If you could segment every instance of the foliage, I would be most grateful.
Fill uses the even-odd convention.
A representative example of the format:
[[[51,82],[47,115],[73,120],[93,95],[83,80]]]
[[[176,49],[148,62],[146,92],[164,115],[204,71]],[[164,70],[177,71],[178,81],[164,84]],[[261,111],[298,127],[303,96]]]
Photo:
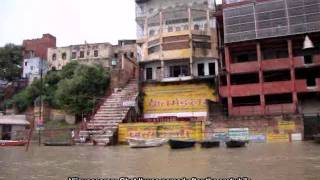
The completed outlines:
[[[40,96],[41,95],[43,101],[47,103],[52,107],[62,109],[71,114],[79,115],[83,114],[86,115],[91,112],[97,102],[96,99],[104,95],[109,83],[109,75],[102,66],[94,65],[96,66],[83,65],[76,62],[68,63],[61,71],[50,71],[44,78],[42,84],[40,80],[34,81],[33,84],[13,97],[13,102],[20,112],[26,110],[27,107],[33,105],[34,102],[39,102]]]
[[[4,79],[10,81],[20,77],[21,75],[22,70],[21,65],[23,61],[22,52],[22,48],[23,47],[12,44],[8,44],[3,47],[0,48],[0,79]]]

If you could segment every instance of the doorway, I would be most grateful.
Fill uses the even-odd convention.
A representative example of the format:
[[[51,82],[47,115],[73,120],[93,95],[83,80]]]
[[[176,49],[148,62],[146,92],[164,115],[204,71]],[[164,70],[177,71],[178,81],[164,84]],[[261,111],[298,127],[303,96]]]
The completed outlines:
[[[12,125],[2,125],[2,138],[1,136],[2,140],[11,140],[11,137]]]

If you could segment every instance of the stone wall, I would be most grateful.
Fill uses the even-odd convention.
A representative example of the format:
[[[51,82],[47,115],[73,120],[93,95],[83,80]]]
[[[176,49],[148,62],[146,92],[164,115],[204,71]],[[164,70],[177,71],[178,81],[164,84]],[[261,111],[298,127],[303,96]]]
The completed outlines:
[[[294,136],[301,136],[303,140],[304,127],[303,122],[303,118],[300,116],[257,116],[253,116],[249,117],[244,117],[221,119],[212,121],[208,121],[205,130],[205,135],[211,137],[215,135],[216,133],[220,133],[231,128],[249,128],[249,133],[252,138],[259,136],[265,138],[264,142],[287,141],[292,141],[297,137],[291,138]]]

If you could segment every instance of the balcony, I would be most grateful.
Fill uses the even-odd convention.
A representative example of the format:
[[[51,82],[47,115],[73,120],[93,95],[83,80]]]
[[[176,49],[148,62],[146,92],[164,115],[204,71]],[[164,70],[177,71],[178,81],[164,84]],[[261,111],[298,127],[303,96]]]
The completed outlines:
[[[251,61],[251,62],[235,63],[231,64],[230,67],[230,73],[236,73],[253,72],[258,72],[259,70],[259,65],[258,61]]]
[[[273,115],[290,114],[295,113],[297,112],[297,108],[295,104],[292,103],[288,104],[282,104],[266,105],[264,109],[263,106],[249,106],[233,107],[230,111],[230,115],[233,116],[243,116],[262,115]]]
[[[270,105],[266,105],[265,110],[265,114],[268,115],[282,114],[286,114],[295,113],[297,109],[296,105],[292,103],[290,104],[280,104]]]
[[[257,115],[261,115],[263,114],[263,110],[262,106],[258,105],[259,106],[248,106],[234,107],[230,110],[229,115],[234,116],[244,116]]]
[[[242,97],[244,96],[248,96],[257,95],[261,94],[261,88],[259,83],[255,84],[251,84],[237,85],[233,85],[230,87],[232,96]]]
[[[290,69],[291,67],[290,59],[286,58],[282,58],[282,59],[264,60],[262,62],[262,70],[266,71],[269,70],[273,70],[286,69]]]
[[[293,86],[292,81],[282,81],[278,82],[271,82],[263,83],[263,90],[264,94],[276,94],[289,93],[293,91]]]

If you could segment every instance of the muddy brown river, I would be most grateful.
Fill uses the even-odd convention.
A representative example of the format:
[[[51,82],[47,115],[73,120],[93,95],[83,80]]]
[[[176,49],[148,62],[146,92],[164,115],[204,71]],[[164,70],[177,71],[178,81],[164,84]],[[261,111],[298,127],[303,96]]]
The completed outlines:
[[[70,176],[83,177],[107,178],[128,177],[147,177],[151,178],[158,177],[212,177],[216,178],[237,177],[247,177],[256,180],[320,180],[320,145],[309,142],[298,142],[300,143],[282,144],[249,144],[246,148],[238,149],[228,149],[223,146],[219,148],[211,149],[203,149],[196,147],[192,149],[178,150],[172,150],[167,146],[157,148],[143,149],[131,149],[126,146],[104,147],[48,147],[32,145],[27,153],[23,147],[0,148],[0,179],[10,180],[17,179],[38,179],[42,180],[59,179],[66,179]]]

